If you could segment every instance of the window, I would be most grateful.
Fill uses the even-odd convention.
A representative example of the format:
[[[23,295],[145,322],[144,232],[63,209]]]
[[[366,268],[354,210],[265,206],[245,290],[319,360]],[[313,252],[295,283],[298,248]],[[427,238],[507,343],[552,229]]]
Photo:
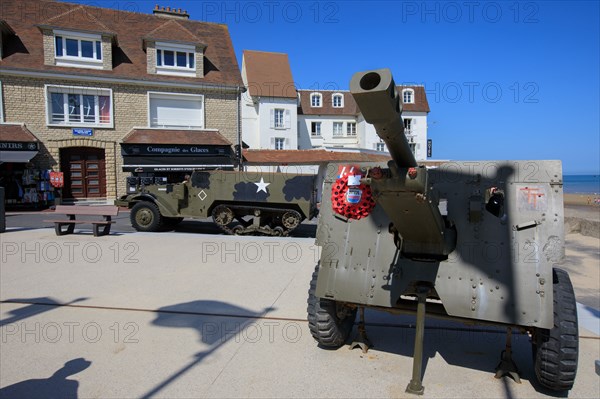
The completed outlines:
[[[71,32],[56,30],[54,34],[55,53],[56,65],[65,66],[95,68],[102,68],[102,61],[103,57],[102,50],[102,39],[100,35],[89,34],[85,33]]]
[[[167,74],[185,76],[196,76],[195,53],[195,46],[189,45],[156,42],[156,74]]]
[[[321,122],[311,122],[311,136],[321,136]]]
[[[403,102],[406,103],[414,103],[414,91],[411,89],[404,89],[403,92]]]
[[[381,152],[385,152],[386,151],[385,148],[385,143],[379,142],[381,143],[376,143],[376,150]]]
[[[348,122],[347,125],[347,136],[356,136],[356,123],[354,122]]]
[[[46,122],[50,125],[77,125],[107,127],[112,127],[113,123],[112,102],[112,91],[109,89],[102,89],[75,87],[58,86],[47,86],[47,111],[48,117]]]
[[[284,120],[284,109],[275,109],[274,112],[274,128],[278,128],[281,129],[285,127]]]
[[[274,108],[270,110],[270,129],[290,129],[291,123],[291,115],[289,109],[280,109]]]
[[[275,150],[283,150],[285,145],[285,139],[283,138],[275,138],[274,142],[275,144]]]
[[[412,132],[412,119],[408,118],[405,118],[404,121],[405,134],[411,134]]]
[[[333,122],[333,136],[343,136],[343,122]]]
[[[342,94],[337,93],[332,95],[332,106],[335,108],[342,108],[343,106],[343,98],[344,98]]]
[[[322,94],[318,93],[312,93],[311,96],[311,107],[321,107],[322,105]]]
[[[204,118],[203,95],[196,95],[169,93],[149,92],[149,127],[177,128],[204,128]]]

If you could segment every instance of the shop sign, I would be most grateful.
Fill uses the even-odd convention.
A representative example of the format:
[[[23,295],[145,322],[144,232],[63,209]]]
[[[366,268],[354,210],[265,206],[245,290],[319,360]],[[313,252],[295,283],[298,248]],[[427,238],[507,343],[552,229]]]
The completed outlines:
[[[432,157],[432,139],[428,139],[427,142],[427,156],[428,158]]]
[[[0,150],[5,151],[38,151],[38,142],[18,142],[4,141],[0,141]]]
[[[183,156],[206,155],[218,155],[226,153],[225,146],[217,147],[219,146],[209,146],[181,145],[169,145],[147,144],[145,145],[122,145],[122,155],[147,155],[170,156]]]
[[[72,128],[73,136],[84,136],[89,137],[93,136],[93,130],[90,128]]]

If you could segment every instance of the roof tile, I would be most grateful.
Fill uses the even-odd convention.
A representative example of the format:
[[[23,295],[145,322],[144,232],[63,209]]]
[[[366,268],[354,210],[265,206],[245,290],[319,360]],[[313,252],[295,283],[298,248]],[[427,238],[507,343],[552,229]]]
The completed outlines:
[[[266,150],[244,150],[243,155],[248,163],[257,165],[264,164],[275,164],[279,165],[298,164],[312,165],[317,163],[338,162],[385,162],[391,159],[389,154],[379,154],[363,152],[329,151],[323,149],[311,150]]]
[[[123,139],[123,144],[168,144],[191,145],[223,145],[230,146],[233,144],[229,141],[217,131],[191,130],[152,129],[137,129],[133,128]]]
[[[297,98],[296,90],[291,71],[287,54],[279,53],[257,51],[245,50],[243,53],[243,60],[246,76],[246,87],[248,87],[250,95],[256,97],[272,97]]]
[[[25,125],[17,124],[0,124],[0,141],[26,142],[34,142],[38,141],[37,137],[30,132]]]
[[[327,91],[299,90],[300,96],[300,101],[299,114],[310,115],[342,115],[353,116],[359,113],[356,102],[355,102],[353,97],[349,91],[337,91],[339,92]],[[343,107],[334,109],[332,99],[334,93],[339,93],[344,96]],[[322,107],[311,107],[311,95],[314,93],[320,93],[322,96]]]
[[[174,41],[193,43],[199,43],[200,39],[187,29],[185,28],[175,20],[169,20],[152,31],[148,33],[145,37],[147,39],[157,40]]]
[[[203,78],[160,75],[152,75],[147,72],[147,56],[140,41],[151,32],[156,30],[164,36],[159,28],[165,24],[165,18],[149,14],[44,0],[0,0],[0,8],[4,21],[15,31],[18,38],[5,40],[1,65],[2,70],[20,70],[64,73],[73,75],[107,77],[147,81],[178,82],[232,86],[243,86],[241,76],[229,32],[226,25],[189,20],[177,20],[177,24],[182,27],[176,35],[182,35],[185,30],[195,37],[198,45],[207,45],[204,52],[205,74]],[[95,31],[102,29],[102,33],[114,33],[118,38],[118,46],[113,46],[113,70],[94,70],[79,68],[68,68],[44,64],[43,43],[42,34],[37,26],[45,24],[58,27],[59,22],[61,28],[72,30]],[[83,18],[84,14],[88,15],[81,21],[74,17],[79,15]],[[39,12],[30,11],[25,14],[25,10],[38,10]],[[104,26],[110,32],[104,32]]]
[[[300,98],[300,105],[298,113],[305,115],[344,115],[351,116],[356,115],[360,112],[352,95],[348,90],[332,91],[299,90]],[[403,103],[403,110],[417,112],[430,112],[425,90],[423,86],[411,86],[407,85],[397,87],[399,95],[402,96],[402,90],[406,88],[414,89],[414,103]],[[340,93],[344,95],[344,106],[341,108],[334,108],[332,102],[332,95],[336,93]],[[318,93],[322,94],[322,107],[312,107],[310,98],[312,93]]]
[[[109,33],[113,34],[112,29],[107,26],[99,20],[83,6],[73,8],[69,9],[62,13],[49,18],[39,24],[42,26],[48,26],[59,27],[65,29],[71,29],[81,31],[92,31]]]

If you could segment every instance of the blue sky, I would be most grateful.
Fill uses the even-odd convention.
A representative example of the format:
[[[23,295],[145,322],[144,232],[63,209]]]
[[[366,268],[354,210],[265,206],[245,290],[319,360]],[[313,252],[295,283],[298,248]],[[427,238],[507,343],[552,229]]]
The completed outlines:
[[[600,174],[600,2],[474,1],[427,2],[417,1],[293,1],[274,0],[239,2],[217,1],[157,1],[91,1],[82,3],[150,13],[155,4],[189,10],[192,19],[228,24],[239,64],[243,49],[284,52],[289,55],[293,75],[297,88],[346,89],[353,72],[386,67],[391,69],[397,83],[424,83],[430,104],[429,137],[433,139],[433,158],[462,160],[499,159],[562,159],[564,174]]]

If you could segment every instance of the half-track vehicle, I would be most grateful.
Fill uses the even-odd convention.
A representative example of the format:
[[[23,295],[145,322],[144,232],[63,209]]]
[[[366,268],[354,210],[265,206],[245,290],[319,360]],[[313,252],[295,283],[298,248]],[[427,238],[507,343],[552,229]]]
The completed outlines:
[[[115,201],[116,205],[131,208],[130,217],[133,226],[137,231],[151,232],[175,226],[185,218],[194,218],[199,219],[211,217],[216,225],[229,235],[258,235],[285,236],[300,225],[303,220],[312,218],[316,213],[315,204],[314,176],[297,174],[248,172],[214,170],[212,171],[194,171],[185,182],[174,184],[154,184],[142,186],[134,193],[126,195]]]
[[[405,138],[401,102],[390,70],[382,69],[354,74],[350,84],[350,90],[365,120],[373,125],[390,152],[392,160],[385,165],[373,163],[359,165],[341,164],[330,166],[324,183],[316,241],[322,249],[308,292],[308,321],[312,336],[322,347],[338,347],[344,344],[352,331],[357,312],[360,316],[355,344],[368,349],[364,318],[364,308],[416,315],[416,324],[412,376],[406,392],[423,394],[422,373],[425,315],[467,323],[500,326],[507,329],[507,341],[495,377],[507,374],[519,382],[518,370],[511,357],[511,330],[531,335],[535,374],[542,385],[553,390],[562,391],[571,389],[575,380],[578,360],[578,321],[574,291],[567,272],[556,267],[564,258],[563,194],[561,161],[513,161],[447,162],[433,169],[418,165]]]

